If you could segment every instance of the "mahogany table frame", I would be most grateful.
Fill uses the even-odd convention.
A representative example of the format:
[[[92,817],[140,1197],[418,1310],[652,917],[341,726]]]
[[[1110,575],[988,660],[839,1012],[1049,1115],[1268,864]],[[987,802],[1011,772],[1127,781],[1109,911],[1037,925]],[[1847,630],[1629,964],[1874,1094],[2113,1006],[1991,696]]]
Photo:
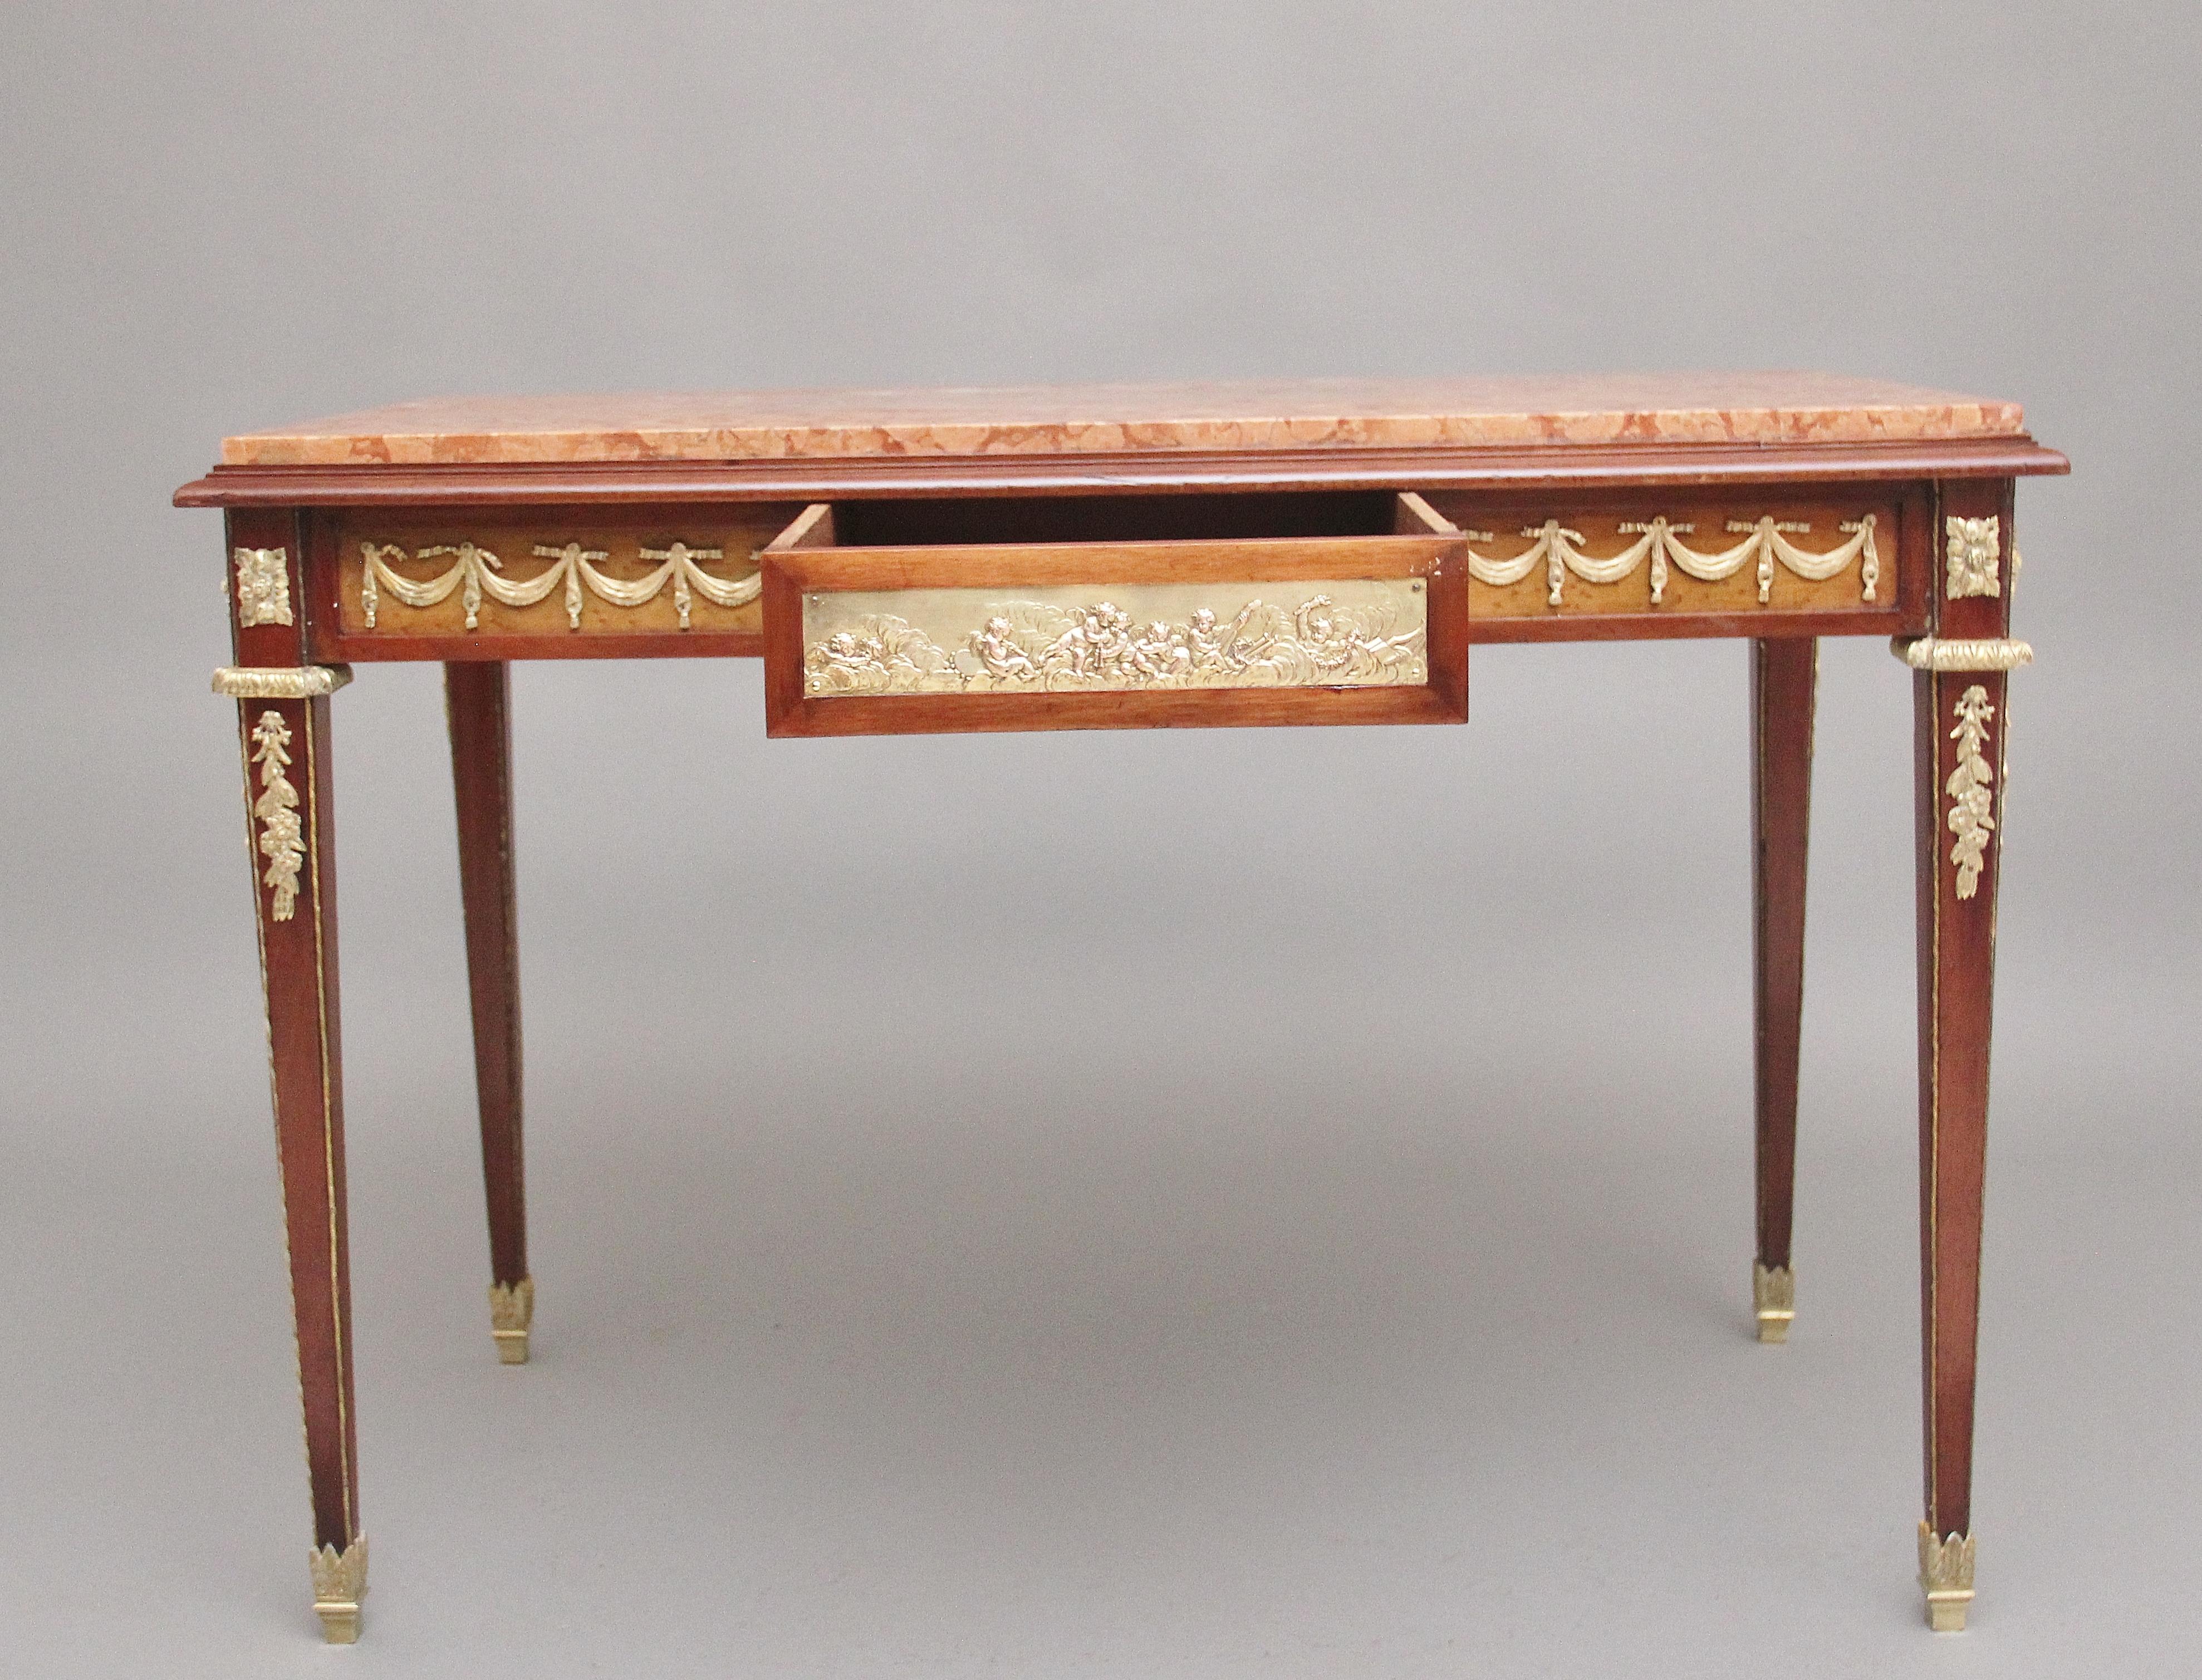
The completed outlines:
[[[314,1517],[313,1588],[327,1638],[356,1638],[367,1565],[358,1493],[341,1091],[329,698],[356,663],[435,660],[445,669],[491,1253],[492,1329],[502,1358],[524,1364],[534,1292],[526,1251],[507,664],[522,658],[758,656],[757,629],[662,630],[596,638],[544,631],[371,634],[344,623],[338,593],[339,524],[385,512],[516,516],[519,510],[647,510],[890,498],[1413,492],[1460,519],[1486,509],[1614,507],[1656,492],[1781,498],[1875,489],[1899,508],[1894,598],[1859,605],[1470,616],[1469,642],[1729,636],[1751,640],[1757,1226],[1753,1305],[1761,1340],[1783,1341],[1793,1312],[1791,1230],[1816,637],[1842,634],[1887,636],[1913,670],[1916,745],[1924,1491],[1918,1567],[1932,1626],[1961,1629],[1974,1590],[1970,1468],[2006,675],[2031,652],[2010,640],[2016,478],[2069,470],[2064,458],[2020,435],[1909,443],[1169,450],[1102,454],[579,463],[221,467],[176,492],[178,506],[225,509],[229,567],[254,554],[281,573],[286,610],[270,616],[241,574],[230,592],[236,666],[217,675],[217,689],[238,699]],[[1961,521],[1993,521],[2001,567],[1962,589],[1943,549]]]

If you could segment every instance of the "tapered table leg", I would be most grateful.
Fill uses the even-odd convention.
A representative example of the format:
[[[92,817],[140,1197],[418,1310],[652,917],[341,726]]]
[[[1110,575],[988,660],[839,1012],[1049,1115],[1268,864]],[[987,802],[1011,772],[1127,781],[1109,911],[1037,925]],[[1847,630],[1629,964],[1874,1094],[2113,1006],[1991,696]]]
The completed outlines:
[[[330,797],[329,700],[316,697],[241,699],[239,715],[274,1107],[315,1530],[310,1574],[326,1638],[350,1643],[358,1634],[368,1555],[359,1512],[339,1025],[337,931]]]
[[[527,1359],[534,1288],[527,1264],[521,1105],[521,1056],[512,829],[509,667],[502,663],[451,663],[445,667],[492,1268],[490,1294],[492,1333],[502,1361],[522,1365]]]
[[[1754,925],[1755,1088],[1757,1235],[1752,1294],[1757,1335],[1763,1342],[1786,1341],[1795,1308],[1791,1247],[1802,997],[1807,850],[1817,658],[1816,640],[1761,640],[1751,644]]]
[[[1937,567],[1937,636],[1907,650],[1915,675],[1921,1099],[1920,1104],[1925,1511],[1919,1531],[1919,1574],[1931,1625],[1938,1631],[1962,1630],[1973,1595],[1972,1457],[1996,908],[2007,724],[2007,669],[2031,653],[2006,640],[2011,562],[2009,484],[1944,486],[1945,567]]]

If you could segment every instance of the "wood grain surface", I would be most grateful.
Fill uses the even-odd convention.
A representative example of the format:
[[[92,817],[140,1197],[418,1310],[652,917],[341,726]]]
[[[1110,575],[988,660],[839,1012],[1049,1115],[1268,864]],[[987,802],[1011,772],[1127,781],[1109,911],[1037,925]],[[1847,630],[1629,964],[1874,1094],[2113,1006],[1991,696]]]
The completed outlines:
[[[1818,648],[1812,640],[1758,640],[1751,644],[1752,869],[1753,893],[1755,1171],[1757,1192],[1756,1260],[1770,1269],[1790,1267],[1804,972],[1808,841]]]
[[[250,700],[238,704],[246,820],[268,1035],[271,1079],[315,1542],[344,1549],[361,1533],[343,1114],[329,699]],[[286,780],[295,792],[302,848],[295,901],[283,916],[265,876],[268,858],[259,848],[265,826],[253,809],[264,787],[265,768],[255,764],[254,730],[272,715],[288,733]],[[240,664],[292,668],[302,663],[301,624],[236,629],[236,656]],[[297,550],[295,521],[282,513],[239,512],[228,521],[231,546]]]
[[[1635,443],[1275,449],[706,462],[498,463],[219,467],[174,492],[178,507],[268,506],[271,507],[659,504],[754,500],[799,501],[1002,493],[1090,495],[1098,491],[1168,493],[1202,490],[1427,489],[1834,482],[2058,474],[2070,470],[2065,457],[2025,438],[1983,437],[1897,442],[1650,445]]]
[[[522,1107],[522,1060],[518,967],[509,667],[498,662],[445,665],[446,711],[455,793],[459,868],[492,1282],[512,1286],[527,1277]]]
[[[1925,1418],[1926,1518],[1938,1536],[1969,1532],[1996,910],[2009,718],[2005,676],[1992,672],[1914,674],[1916,758],[1922,1352]],[[1988,834],[1981,869],[1969,896],[1961,896],[1949,816],[1957,746],[1952,737],[1956,708],[1967,690],[1978,686],[1993,708],[1987,757],[1994,768],[1993,828]],[[1949,599],[1940,581],[1933,592],[1938,637],[2000,638],[2009,632],[2015,538],[2012,486],[2007,483],[1945,486],[1939,510],[1943,518],[1995,516],[2001,522],[2001,594]]]

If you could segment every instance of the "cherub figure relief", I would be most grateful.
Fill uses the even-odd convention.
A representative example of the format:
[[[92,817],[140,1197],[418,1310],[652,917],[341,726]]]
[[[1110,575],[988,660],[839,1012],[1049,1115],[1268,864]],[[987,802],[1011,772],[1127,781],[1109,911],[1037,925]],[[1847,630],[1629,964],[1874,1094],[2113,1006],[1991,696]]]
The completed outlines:
[[[981,629],[969,635],[969,645],[986,675],[998,681],[1034,679],[1039,675],[1039,669],[1028,654],[1013,639],[1013,626],[1008,618],[998,616],[989,617]]]

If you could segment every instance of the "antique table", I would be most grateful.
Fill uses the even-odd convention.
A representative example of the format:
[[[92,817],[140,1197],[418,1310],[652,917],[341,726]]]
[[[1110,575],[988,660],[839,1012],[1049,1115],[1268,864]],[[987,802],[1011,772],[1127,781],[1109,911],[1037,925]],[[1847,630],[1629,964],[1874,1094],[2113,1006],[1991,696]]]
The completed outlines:
[[[2015,478],[2068,469],[2025,433],[2017,405],[1824,374],[1755,374],[486,398],[411,403],[227,439],[220,465],[176,493],[179,506],[223,508],[234,663],[213,679],[238,707],[314,1515],[313,1595],[328,1640],[356,1638],[368,1558],[358,1495],[339,1060],[330,699],[362,663],[423,659],[445,664],[490,1239],[492,1335],[503,1361],[526,1363],[534,1290],[525,1245],[507,664],[516,658],[762,657],[770,734],[1464,721],[1471,643],[1710,636],[1750,640],[1756,1019],[1757,1335],[1778,1344],[1792,1322],[1791,1211],[1816,638],[1883,635],[1911,675],[1915,700],[1925,1484],[1917,1565],[1932,1626],[1961,1629],[1974,1589],[1969,1470],[2006,678],[2031,652],[2010,636]]]

